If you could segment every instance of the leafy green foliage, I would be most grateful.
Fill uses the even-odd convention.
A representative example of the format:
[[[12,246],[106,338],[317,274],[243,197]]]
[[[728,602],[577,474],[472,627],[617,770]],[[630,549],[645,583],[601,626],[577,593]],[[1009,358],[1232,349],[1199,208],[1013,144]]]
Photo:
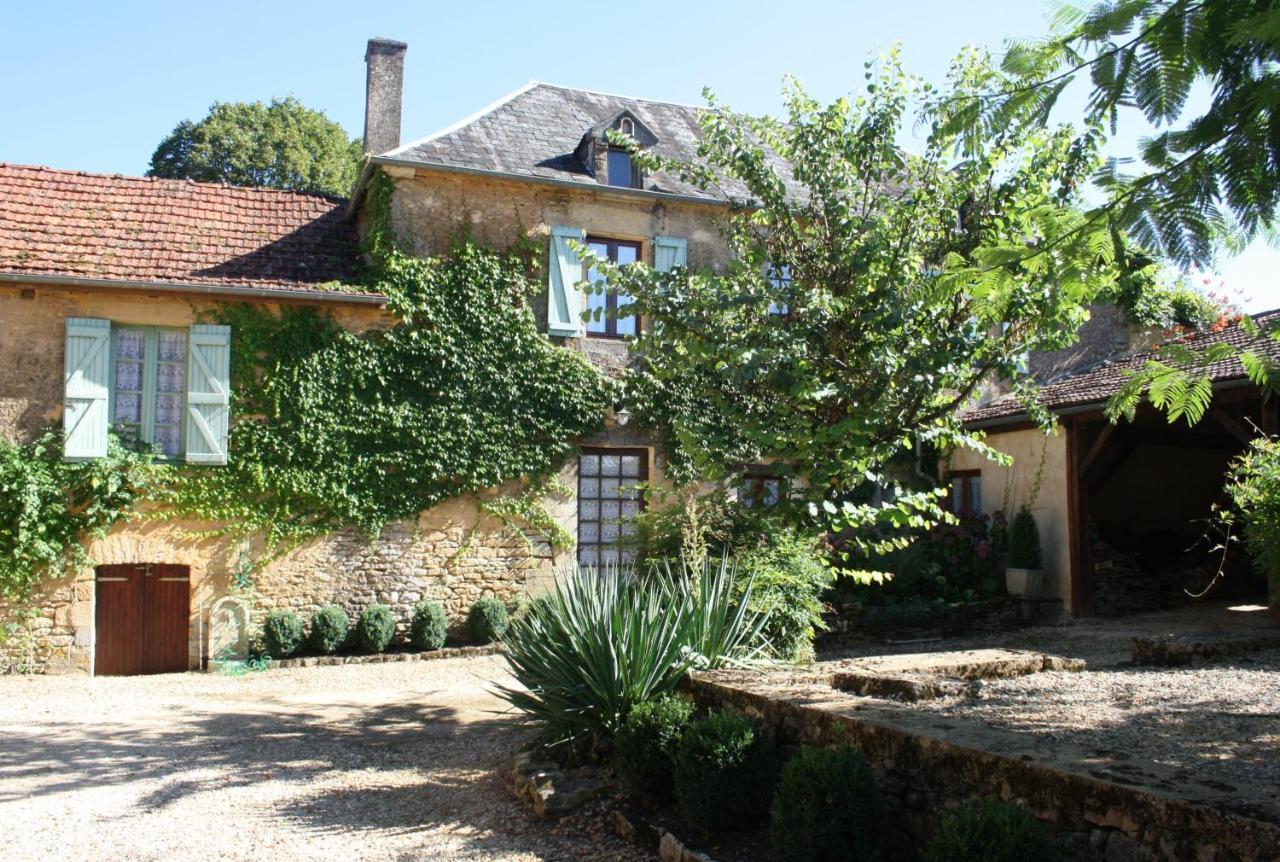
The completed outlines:
[[[342,607],[334,605],[321,608],[313,615],[307,641],[309,647],[316,652],[325,655],[333,654],[344,647],[348,642],[350,634],[350,622],[348,614]]]
[[[1061,850],[1044,825],[1022,807],[990,798],[969,801],[944,815],[939,835],[925,848],[924,862],[1020,862],[1031,859],[1041,862],[1054,862],[1061,858]]]
[[[1275,438],[1263,437],[1253,441],[1245,452],[1232,461],[1228,473],[1226,490],[1236,510],[1227,514],[1229,520],[1243,522],[1245,544],[1256,566],[1268,578],[1271,606],[1280,608],[1280,443]]]
[[[1009,524],[1009,542],[1008,565],[1014,568],[1037,569],[1041,567],[1041,551],[1039,529],[1035,519],[1029,508],[1022,505]]]
[[[613,740],[613,764],[624,786],[629,792],[654,802],[665,802],[672,794],[673,760],[677,744],[693,718],[694,708],[690,702],[678,697],[667,695],[654,700],[640,703],[631,709]]]
[[[90,461],[69,463],[62,460],[62,432],[51,429],[29,444],[16,445],[0,436],[0,549],[0,599],[24,602],[42,577],[56,577],[72,569],[90,564],[81,541],[86,537],[103,537],[111,526],[129,517],[146,494],[156,469],[150,457],[127,450],[113,434],[109,441],[107,458]]]
[[[867,484],[893,487],[884,470],[894,459],[913,455],[917,443],[938,451],[957,444],[1000,457],[959,424],[957,414],[981,381],[993,373],[1026,383],[1019,362],[1027,351],[1061,349],[1072,342],[1092,303],[1111,290],[1120,269],[1110,231],[1083,218],[1078,189],[1099,164],[1097,130],[1047,129],[1040,122],[1017,118],[980,136],[963,160],[951,156],[958,139],[941,124],[943,103],[985,90],[1004,77],[977,51],[955,60],[946,95],[903,73],[895,51],[868,75],[866,94],[821,106],[792,85],[783,120],[733,114],[709,99],[696,165],[674,164],[646,152],[635,157],[706,186],[730,177],[746,188],[748,200],[730,214],[724,231],[735,261],[720,271],[657,272],[644,266],[596,266],[620,292],[635,299],[618,313],[641,314],[653,322],[633,343],[644,364],[628,381],[628,400],[639,418],[666,428],[675,479],[734,476],[744,464],[765,462],[809,480],[792,484],[790,498],[823,526],[840,530],[853,548],[892,546],[898,531],[944,519],[933,490],[909,490],[865,503],[854,499]],[[931,131],[922,155],[907,154],[898,145],[898,131],[916,119]]]
[[[363,651],[371,653],[381,653],[389,645],[395,633],[395,622],[390,607],[380,604],[368,606],[359,616],[354,631],[358,646]]]
[[[301,618],[292,610],[275,610],[268,613],[263,622],[262,631],[262,640],[268,655],[278,659],[288,658],[298,652],[304,641],[304,627]]]
[[[466,628],[469,638],[475,643],[483,644],[501,640],[510,625],[507,610],[501,599],[490,596],[478,598],[470,607],[466,621]]]
[[[1113,219],[1141,244],[1182,262],[1210,260],[1225,231],[1236,230],[1247,240],[1273,225],[1280,198],[1280,168],[1275,142],[1280,140],[1280,66],[1280,8],[1253,0],[1111,0],[1086,11],[1063,3],[1054,33],[1046,40],[1013,44],[1003,60],[1012,80],[962,98],[951,105],[951,123],[967,132],[964,141],[980,140],[993,128],[1025,118],[1045,119],[1070,81],[1087,76],[1093,86],[1086,119],[1116,128],[1122,108],[1133,106],[1162,131],[1140,144],[1141,171],[1126,174],[1120,161],[1108,164],[1094,179],[1108,192],[1108,200],[1089,215],[1094,220]],[[1184,117],[1193,83],[1207,82],[1213,95],[1199,116]]]
[[[434,601],[422,601],[415,606],[410,622],[410,641],[417,650],[427,651],[441,648],[445,644],[447,625],[447,618],[441,603]]]
[[[351,525],[375,536],[388,523],[412,518],[446,499],[523,477],[546,475],[573,453],[574,442],[597,431],[611,402],[611,386],[580,353],[555,346],[539,331],[525,299],[533,290],[524,261],[460,241],[449,256],[424,260],[389,251],[376,287],[388,295],[399,322],[385,331],[356,335],[315,309],[288,307],[275,314],[245,305],[226,306],[218,317],[233,327],[233,356],[231,458],[225,467],[190,472],[165,498],[175,513],[195,519],[232,524],[237,532],[263,534],[272,551]],[[518,514],[540,524],[528,502]]]
[[[350,139],[339,124],[329,119],[321,112],[305,107],[293,97],[262,103],[213,103],[206,117],[195,123],[184,119],[158,146],[151,158],[148,176],[293,190],[342,196],[350,194],[360,169],[362,156],[360,141]]]
[[[817,544],[812,538],[793,530],[779,529],[776,533],[762,535],[760,544],[738,558],[739,590],[752,583],[751,610],[765,615],[768,619],[762,630],[762,639],[770,655],[780,660],[790,662],[810,661],[814,658],[813,641],[816,631],[825,628],[822,618],[824,606],[820,598],[835,581],[835,573],[818,553]]]
[[[852,745],[843,744],[830,749],[804,746],[799,754],[784,764],[772,807],[770,827],[771,858],[780,862],[855,862],[876,858],[883,807],[874,776],[863,753]]]
[[[725,709],[693,722],[683,734],[676,751],[673,780],[679,815],[684,822],[702,834],[713,834],[723,829],[752,823],[767,813],[777,774],[773,738],[767,728],[744,716]]]
[[[559,573],[554,589],[530,605],[528,614],[512,623],[503,642],[505,656],[520,687],[499,689],[501,694],[539,728],[538,740],[547,747],[571,746],[590,751],[615,734],[635,706],[673,692],[686,670],[752,662],[762,657],[758,638],[766,620],[750,610],[750,587],[741,602],[734,597],[734,571],[724,562],[698,571],[662,567],[639,579],[631,570],[567,568]]]

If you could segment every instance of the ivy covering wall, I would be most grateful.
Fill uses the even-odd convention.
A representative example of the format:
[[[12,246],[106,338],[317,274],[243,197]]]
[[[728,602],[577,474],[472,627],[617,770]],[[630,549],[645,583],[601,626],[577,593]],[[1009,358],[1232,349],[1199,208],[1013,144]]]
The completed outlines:
[[[424,260],[401,252],[389,230],[390,181],[377,174],[368,195],[366,244],[373,262],[365,288],[384,293],[396,321],[388,330],[355,334],[312,307],[285,307],[277,312],[243,303],[221,306],[210,321],[232,326],[232,425],[228,465],[214,468],[159,464],[124,452],[114,443],[114,457],[87,465],[65,465],[56,459],[56,436],[22,447],[0,440],[0,535],[13,562],[0,566],[0,597],[21,598],[42,575],[56,575],[83,559],[78,549],[87,531],[103,528],[133,514],[141,503],[155,503],[147,517],[196,521],[223,532],[264,537],[269,556],[307,539],[352,526],[374,537],[389,523],[409,519],[447,499],[530,476],[535,489],[576,450],[577,441],[600,430],[615,387],[581,353],[556,346],[539,330],[527,299],[536,292],[536,269],[528,249],[502,254],[461,238],[447,255]],[[533,529],[550,529],[552,542],[563,541],[525,492],[500,508],[504,521],[523,520]]]

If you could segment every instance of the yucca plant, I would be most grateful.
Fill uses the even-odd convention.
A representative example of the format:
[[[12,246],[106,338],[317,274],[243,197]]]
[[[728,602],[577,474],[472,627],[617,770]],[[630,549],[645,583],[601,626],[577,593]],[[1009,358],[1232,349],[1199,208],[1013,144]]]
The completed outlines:
[[[539,727],[538,741],[551,748],[574,746],[597,747],[619,729],[633,705],[671,693],[687,670],[763,660],[760,634],[767,617],[749,609],[747,599],[734,595],[732,565],[726,561],[697,573],[666,567],[638,578],[632,567],[570,568],[561,571],[550,594],[534,604],[526,616],[513,622],[504,639],[504,654],[520,687],[499,687],[499,693]]]

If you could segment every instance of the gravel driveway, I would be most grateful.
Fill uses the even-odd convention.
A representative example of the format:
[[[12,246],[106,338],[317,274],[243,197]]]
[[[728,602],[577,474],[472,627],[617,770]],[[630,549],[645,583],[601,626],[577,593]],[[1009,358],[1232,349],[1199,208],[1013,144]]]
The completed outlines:
[[[490,692],[490,684],[505,677],[501,658],[484,658],[277,670],[237,678],[213,674],[181,674],[133,678],[0,677],[0,829],[4,860],[196,860],[274,858],[289,860],[534,860],[634,858],[630,849],[601,834],[598,812],[552,825],[537,823],[509,794],[495,771],[523,743],[525,732]]]

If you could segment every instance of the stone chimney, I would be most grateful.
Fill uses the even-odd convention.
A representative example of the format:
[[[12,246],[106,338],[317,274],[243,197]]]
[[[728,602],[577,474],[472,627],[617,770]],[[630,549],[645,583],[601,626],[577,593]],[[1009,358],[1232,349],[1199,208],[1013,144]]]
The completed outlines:
[[[367,66],[365,122],[362,148],[366,154],[378,155],[397,148],[400,144],[403,85],[403,67],[407,43],[381,38],[373,38],[368,41],[365,59]]]

